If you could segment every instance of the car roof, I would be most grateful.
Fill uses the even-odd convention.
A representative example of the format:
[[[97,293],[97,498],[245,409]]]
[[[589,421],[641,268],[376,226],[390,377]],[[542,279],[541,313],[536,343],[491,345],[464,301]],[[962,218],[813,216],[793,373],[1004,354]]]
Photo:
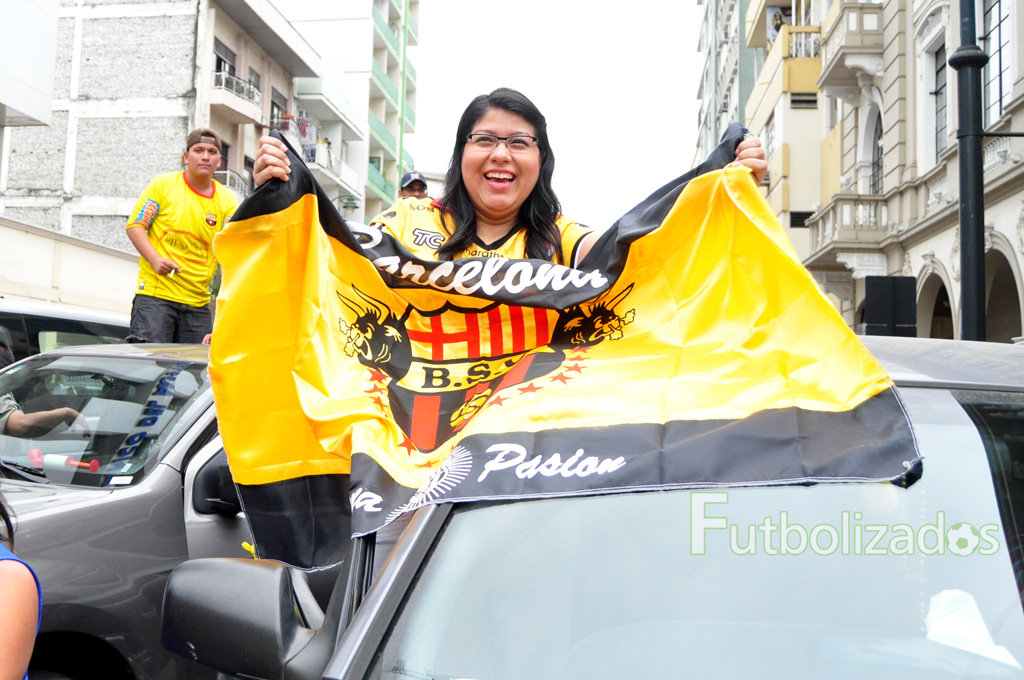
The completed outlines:
[[[162,344],[130,343],[128,344],[97,344],[66,347],[52,350],[36,356],[45,357],[57,355],[164,359],[197,363],[209,363],[209,346],[200,344]]]
[[[971,389],[993,389],[1024,392],[1024,345],[997,343],[875,336],[860,336],[861,340],[898,385],[903,387],[920,386]],[[209,345],[163,344],[100,344],[61,348],[44,353],[83,356],[132,357],[145,357],[205,363],[209,361]]]
[[[860,338],[897,384],[902,387],[921,386],[972,389],[992,389],[1008,391],[1024,391],[1024,346],[1003,343],[874,336],[862,336]]]
[[[4,295],[0,295],[0,311],[11,312],[51,318],[57,318],[110,324],[122,326],[127,326],[129,321],[129,314],[121,313],[60,303],[9,297]]]

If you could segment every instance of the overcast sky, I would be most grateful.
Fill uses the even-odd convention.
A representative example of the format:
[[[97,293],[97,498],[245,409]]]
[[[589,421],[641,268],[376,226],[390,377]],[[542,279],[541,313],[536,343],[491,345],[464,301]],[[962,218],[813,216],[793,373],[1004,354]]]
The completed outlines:
[[[459,116],[473,97],[503,86],[520,90],[538,106],[548,121],[549,135],[556,160],[554,184],[565,215],[596,228],[604,228],[658,187],[689,169],[694,156],[698,105],[696,98],[701,60],[696,49],[700,12],[695,0],[648,0],[644,2],[602,3],[561,0],[519,0],[513,3],[494,3],[477,0],[428,0],[420,3],[419,44],[410,54],[417,71],[416,133],[407,141],[418,170],[443,173],[447,169]]]

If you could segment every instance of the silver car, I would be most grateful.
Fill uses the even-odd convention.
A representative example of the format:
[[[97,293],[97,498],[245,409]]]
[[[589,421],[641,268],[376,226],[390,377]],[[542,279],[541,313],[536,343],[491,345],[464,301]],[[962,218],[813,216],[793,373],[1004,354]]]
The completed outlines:
[[[33,566],[41,582],[44,602],[42,623],[30,666],[30,677],[120,679],[214,677],[211,672],[163,650],[158,640],[164,582],[172,569],[190,557],[248,556],[242,542],[252,540],[236,496],[219,437],[208,372],[207,346],[94,345],[52,351],[25,359],[0,374],[0,395],[11,394],[25,413],[69,406],[81,415],[74,423],[20,437],[0,433],[0,489],[15,514],[15,551]]]
[[[650,678],[1024,678],[1024,536],[1024,346],[867,337],[865,343],[897,381],[924,457],[923,477],[907,489],[874,483],[652,491],[574,498],[434,505],[419,509],[378,573],[373,566],[373,538],[354,540],[347,573],[339,579],[327,610],[319,609],[302,577],[272,563],[218,559],[190,560],[172,574],[164,601],[164,642],[171,650],[231,675],[263,678],[552,680]],[[706,455],[730,456],[729,445]]]

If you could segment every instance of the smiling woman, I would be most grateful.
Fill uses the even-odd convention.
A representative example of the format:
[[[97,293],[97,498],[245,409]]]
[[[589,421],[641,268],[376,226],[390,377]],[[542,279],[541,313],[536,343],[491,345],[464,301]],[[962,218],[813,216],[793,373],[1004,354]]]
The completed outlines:
[[[468,257],[525,258],[538,259],[574,267],[585,258],[599,236],[595,231],[560,214],[561,208],[551,182],[555,165],[545,117],[529,98],[514,89],[502,88],[474,98],[462,114],[457,130],[454,149],[446,177],[444,195],[439,199],[403,198],[371,221],[371,225],[392,235],[423,260],[450,260]],[[254,181],[260,185],[272,178],[287,180],[291,169],[283,142],[272,137],[263,137],[255,164]],[[758,139],[743,141],[736,150],[736,161],[751,168],[758,182],[766,170],[765,154]]]

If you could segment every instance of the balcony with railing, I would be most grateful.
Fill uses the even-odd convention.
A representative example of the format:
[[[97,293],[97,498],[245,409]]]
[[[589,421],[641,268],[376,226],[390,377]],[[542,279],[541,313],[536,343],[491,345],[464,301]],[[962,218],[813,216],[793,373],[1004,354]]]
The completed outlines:
[[[295,96],[298,106],[322,121],[340,121],[344,127],[343,137],[347,140],[356,139],[365,140],[366,130],[354,123],[356,110],[346,97],[344,88],[340,81],[329,75],[323,77],[294,79]]]
[[[372,111],[368,113],[368,119],[371,137],[378,143],[390,158],[397,158],[397,141],[394,135],[378,117]]]
[[[806,223],[810,230],[810,255],[805,263],[808,267],[815,265],[831,265],[836,263],[836,253],[851,251],[871,252],[876,250],[881,242],[893,232],[888,220],[888,206],[882,196],[850,194],[836,194],[829,204],[810,217]]]
[[[270,128],[279,131],[287,138],[294,148],[300,148],[302,135],[298,122],[293,114],[283,114],[279,117],[271,119],[270,124]]]
[[[367,182],[369,186],[378,196],[382,200],[386,202],[392,202],[396,200],[397,193],[394,185],[388,181],[372,162],[368,164]]]
[[[244,176],[232,170],[218,170],[213,175],[214,179],[228,188],[241,200],[250,192],[251,180],[248,176],[248,173]]]
[[[340,159],[333,151],[328,143],[324,141],[319,141],[314,144],[302,144],[303,159],[311,170],[320,184],[326,188],[335,185],[341,187],[346,193],[355,194],[361,193],[358,189],[358,174]]]
[[[824,37],[822,48],[822,71],[818,83],[819,87],[858,87],[857,73],[864,71],[875,73],[880,72],[882,67],[883,37],[883,9],[881,0],[836,0],[830,9],[823,25]]]
[[[220,116],[235,124],[262,124],[261,93],[254,85],[236,76],[225,71],[218,71],[213,73],[213,81],[210,93],[210,107]]]
[[[776,105],[784,93],[816,93],[819,89],[816,83],[820,75],[820,28],[816,26],[786,26],[781,28],[775,42],[769,51],[746,104],[745,115],[751,129],[756,132],[763,129],[768,119],[775,111]]]
[[[386,46],[395,58],[398,59],[401,53],[401,49],[399,39],[388,24],[387,20],[381,13],[375,5],[372,9],[373,21],[375,32],[374,45],[377,47]]]
[[[383,97],[386,99],[393,110],[397,111],[399,107],[399,95],[397,87],[388,75],[384,68],[374,59],[372,63],[370,83],[371,83],[371,97]]]

